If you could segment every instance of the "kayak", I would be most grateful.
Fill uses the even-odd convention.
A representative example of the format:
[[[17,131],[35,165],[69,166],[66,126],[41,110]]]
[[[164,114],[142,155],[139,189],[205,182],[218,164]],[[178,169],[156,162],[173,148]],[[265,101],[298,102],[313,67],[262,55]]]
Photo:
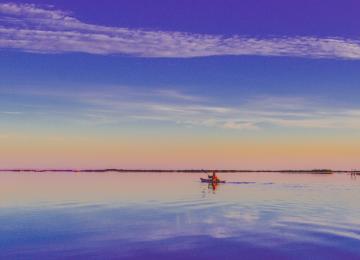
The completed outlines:
[[[223,181],[217,180],[219,181],[214,182],[211,180],[203,178],[200,178],[201,182],[206,183],[224,183],[227,181]]]

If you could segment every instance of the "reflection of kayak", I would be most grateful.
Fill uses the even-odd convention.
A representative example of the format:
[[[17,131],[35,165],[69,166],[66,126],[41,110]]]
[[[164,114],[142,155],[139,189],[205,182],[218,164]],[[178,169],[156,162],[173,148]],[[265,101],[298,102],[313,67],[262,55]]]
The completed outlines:
[[[227,181],[219,181],[221,180],[214,182],[211,180],[203,178],[200,178],[201,182],[206,183],[224,183]]]

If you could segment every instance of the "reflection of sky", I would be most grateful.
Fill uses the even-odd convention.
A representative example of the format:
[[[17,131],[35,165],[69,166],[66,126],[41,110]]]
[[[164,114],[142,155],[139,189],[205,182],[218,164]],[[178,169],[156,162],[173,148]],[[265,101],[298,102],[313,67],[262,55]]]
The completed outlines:
[[[358,181],[344,175],[321,176],[317,175],[255,174],[222,174],[231,183],[222,185],[214,192],[205,185],[198,182],[199,174],[14,174],[3,174],[1,178],[1,208],[0,221],[7,224],[1,226],[1,235],[2,255],[9,256],[59,254],[67,256],[105,255],[140,256],[146,252],[154,256],[168,257],[183,253],[188,256],[206,257],[209,249],[217,245],[213,252],[213,258],[224,249],[230,250],[225,254],[230,257],[240,253],[248,253],[251,258],[255,248],[260,255],[269,254],[273,256],[305,256],[295,254],[299,248],[324,258],[331,253],[349,257],[359,256],[358,248],[360,239],[360,213],[356,199],[358,195]],[[239,184],[235,182],[254,181],[250,184]],[[16,181],[19,185],[11,185]]]

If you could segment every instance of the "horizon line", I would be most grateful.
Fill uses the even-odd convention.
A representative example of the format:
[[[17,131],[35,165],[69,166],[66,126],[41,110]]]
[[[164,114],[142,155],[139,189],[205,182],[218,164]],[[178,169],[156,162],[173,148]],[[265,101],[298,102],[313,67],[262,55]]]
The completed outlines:
[[[84,169],[62,168],[45,168],[41,169],[27,168],[14,168],[10,169],[0,169],[0,172],[41,172],[73,172],[78,173],[85,172],[181,172],[185,173],[189,172],[196,173],[206,173],[215,171],[216,172],[228,173],[245,172],[300,172],[307,173],[305,172],[318,173],[346,173],[355,172],[360,173],[360,170],[354,169],[348,170],[338,169],[336,170],[324,168],[306,169],[280,169],[276,170],[264,169],[200,169],[196,168],[192,169],[137,169],[113,168],[97,168],[91,169],[82,168]]]

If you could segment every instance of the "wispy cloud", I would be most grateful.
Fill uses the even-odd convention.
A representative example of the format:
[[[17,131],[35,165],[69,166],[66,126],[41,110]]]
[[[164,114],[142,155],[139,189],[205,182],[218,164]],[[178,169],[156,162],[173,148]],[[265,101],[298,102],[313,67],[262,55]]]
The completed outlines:
[[[146,92],[140,89],[131,89],[124,87],[119,87],[116,92],[110,88],[102,88],[100,93],[86,91],[69,93],[59,92],[48,92],[34,91],[13,93],[17,95],[37,96],[37,107],[30,107],[24,106],[24,110],[15,114],[6,114],[20,120],[24,117],[34,120],[45,118],[69,120],[79,123],[102,125],[121,125],[128,123],[170,124],[188,127],[203,127],[250,131],[266,129],[269,127],[290,128],[346,129],[360,129],[360,107],[352,106],[346,107],[332,104],[321,99],[313,99],[301,97],[285,97],[263,96],[246,98],[234,105],[230,105],[224,100],[202,97],[169,89],[164,92],[176,93],[177,100],[173,98],[171,93],[170,98],[164,98],[161,89],[154,89]],[[20,109],[19,104],[14,104],[14,106],[7,109]],[[57,102],[49,102],[55,98]],[[63,106],[64,102],[69,105]]]
[[[28,52],[49,53],[80,52],[94,54],[115,54],[145,57],[177,57],[181,58],[223,55],[249,55],[272,56],[291,56],[296,57],[319,58],[360,59],[360,39],[346,39],[337,37],[321,38],[307,36],[291,37],[275,37],[259,38],[236,35],[228,37],[221,35],[213,35],[166,31],[154,31],[116,27],[103,26],[81,22],[70,13],[59,10],[49,6],[45,7],[31,4],[0,3],[0,48],[12,48]]]
[[[160,96],[162,96],[166,98],[170,98],[175,99],[187,101],[200,101],[205,99],[203,97],[191,95],[185,94],[176,90],[172,89],[159,89],[161,90],[156,90],[152,93],[153,95],[156,94]]]
[[[22,112],[16,111],[0,111],[0,115],[18,115],[22,114]]]

